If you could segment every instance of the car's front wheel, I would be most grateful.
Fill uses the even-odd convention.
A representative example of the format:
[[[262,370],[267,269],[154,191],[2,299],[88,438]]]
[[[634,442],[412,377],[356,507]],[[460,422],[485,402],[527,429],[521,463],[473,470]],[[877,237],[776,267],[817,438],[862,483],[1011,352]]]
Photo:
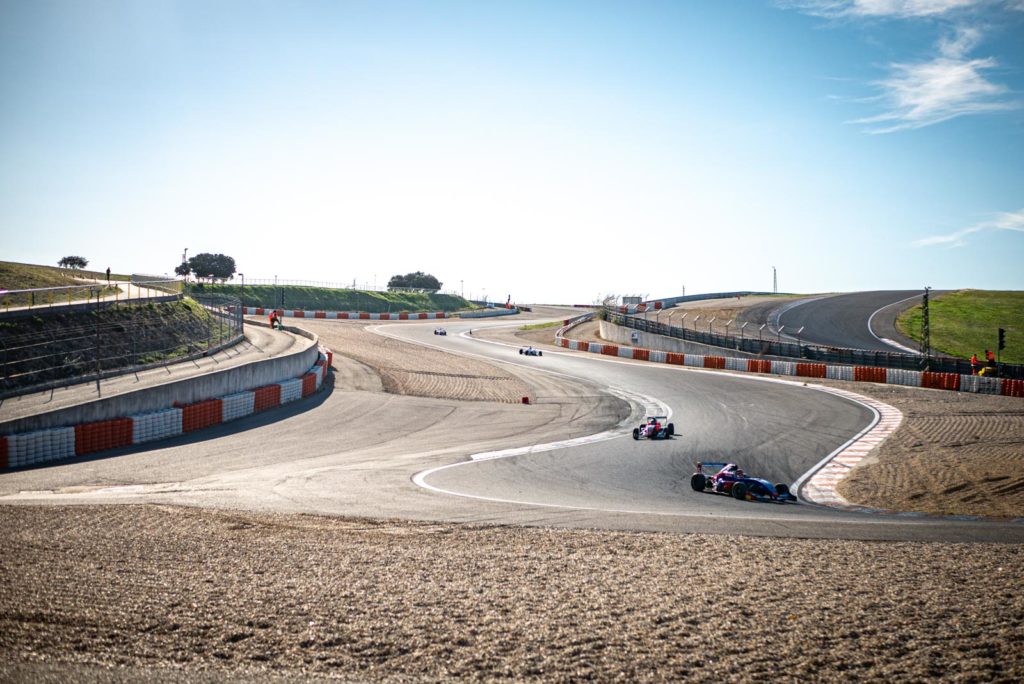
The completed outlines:
[[[701,473],[694,473],[691,478],[691,488],[695,491],[701,492],[705,491],[707,479],[705,475]]]
[[[633,439],[635,440],[639,440],[640,436],[640,432],[639,428],[634,428],[632,432]]]

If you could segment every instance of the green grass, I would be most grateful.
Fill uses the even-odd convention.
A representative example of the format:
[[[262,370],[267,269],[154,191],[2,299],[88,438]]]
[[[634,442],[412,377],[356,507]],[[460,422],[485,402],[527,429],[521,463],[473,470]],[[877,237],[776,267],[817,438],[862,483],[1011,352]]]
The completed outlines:
[[[105,279],[105,272],[67,269],[49,266],[0,261],[0,290],[27,290],[45,288],[70,287],[91,279]],[[69,296],[72,301],[87,300],[92,296],[89,287],[82,287],[60,292],[46,292],[33,295],[0,295],[0,310],[9,306],[41,305],[67,303]],[[125,281],[130,280],[130,276],[111,274],[111,280]],[[113,293],[113,288],[103,287],[103,294]]]
[[[198,295],[204,292],[237,296],[244,306],[273,308],[281,304],[281,308],[289,310],[330,311],[362,311],[374,313],[395,312],[452,311],[477,308],[461,297],[452,295],[402,292],[384,292],[297,286],[249,285],[244,286],[225,284],[192,285],[191,291]]]
[[[984,349],[996,351],[998,327],[1006,329],[1006,348],[999,353],[1002,363],[1024,364],[1024,291],[961,290],[931,298],[929,310],[931,346],[935,351],[967,359],[975,352],[984,363]],[[918,305],[903,313],[897,320],[897,328],[903,334],[920,343],[922,326],[922,307]]]
[[[532,324],[520,326],[518,329],[522,331],[542,329],[554,327],[563,325],[563,321],[552,321],[550,322],[540,323],[536,324]]]

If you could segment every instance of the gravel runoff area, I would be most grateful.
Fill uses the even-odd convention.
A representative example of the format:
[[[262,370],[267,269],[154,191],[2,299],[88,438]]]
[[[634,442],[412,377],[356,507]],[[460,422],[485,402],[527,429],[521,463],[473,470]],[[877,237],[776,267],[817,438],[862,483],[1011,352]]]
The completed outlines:
[[[7,681],[308,681],[322,678],[355,681],[529,680],[762,680],[767,678],[872,681],[1021,681],[1024,677],[1024,596],[1017,589],[1024,574],[1022,545],[861,542],[634,533],[292,516],[149,506],[0,506],[0,679]],[[379,343],[355,327],[337,329],[349,341],[344,353]],[[425,365],[451,363],[451,382],[459,382],[460,360],[438,351]],[[394,353],[427,354],[405,346]]]

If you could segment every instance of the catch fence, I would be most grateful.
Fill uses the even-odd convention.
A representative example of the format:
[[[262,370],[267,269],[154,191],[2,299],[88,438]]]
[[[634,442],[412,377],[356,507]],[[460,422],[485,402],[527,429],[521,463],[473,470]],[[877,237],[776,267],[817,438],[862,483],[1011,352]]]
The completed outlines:
[[[182,294],[166,297],[112,301],[95,299],[91,305],[12,312],[0,321],[7,327],[0,339],[0,399],[52,388],[93,381],[203,356],[241,341],[243,320],[237,298],[220,295],[211,295],[191,298],[204,312],[170,306],[166,299],[181,300]]]

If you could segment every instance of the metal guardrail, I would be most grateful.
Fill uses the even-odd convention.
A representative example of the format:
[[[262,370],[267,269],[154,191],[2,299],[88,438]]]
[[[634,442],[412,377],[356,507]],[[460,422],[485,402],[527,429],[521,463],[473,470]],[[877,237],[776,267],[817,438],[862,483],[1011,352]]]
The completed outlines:
[[[129,281],[117,280],[80,283],[75,285],[11,290],[0,290],[0,313],[22,310],[63,307],[93,303],[97,300],[119,302],[152,298],[154,291],[171,294],[179,294],[181,290],[181,281],[164,279],[156,280],[137,280],[134,274]]]
[[[88,313],[76,315],[70,323],[38,332],[0,336],[0,398],[85,382],[95,381],[207,355],[223,347],[235,344],[242,339],[243,319],[237,298],[216,295],[194,298],[212,317],[212,322],[201,329],[187,326],[192,321],[183,317],[172,345],[168,346],[168,337],[163,331],[168,324],[165,320],[158,326],[147,322],[140,316],[133,315],[134,311],[148,305],[152,299],[95,302]],[[120,313],[103,319],[98,313],[112,309]]]
[[[879,367],[909,370],[926,370],[967,375],[972,374],[972,368],[969,361],[953,357],[939,356],[923,356],[914,354],[839,348],[786,342],[758,337],[739,337],[712,332],[699,331],[663,324],[658,322],[605,309],[605,317],[609,322],[642,331],[701,344],[763,356],[773,356],[832,364]],[[998,370],[1001,377],[1020,379],[1024,377],[1024,366],[1009,364],[998,364]]]

